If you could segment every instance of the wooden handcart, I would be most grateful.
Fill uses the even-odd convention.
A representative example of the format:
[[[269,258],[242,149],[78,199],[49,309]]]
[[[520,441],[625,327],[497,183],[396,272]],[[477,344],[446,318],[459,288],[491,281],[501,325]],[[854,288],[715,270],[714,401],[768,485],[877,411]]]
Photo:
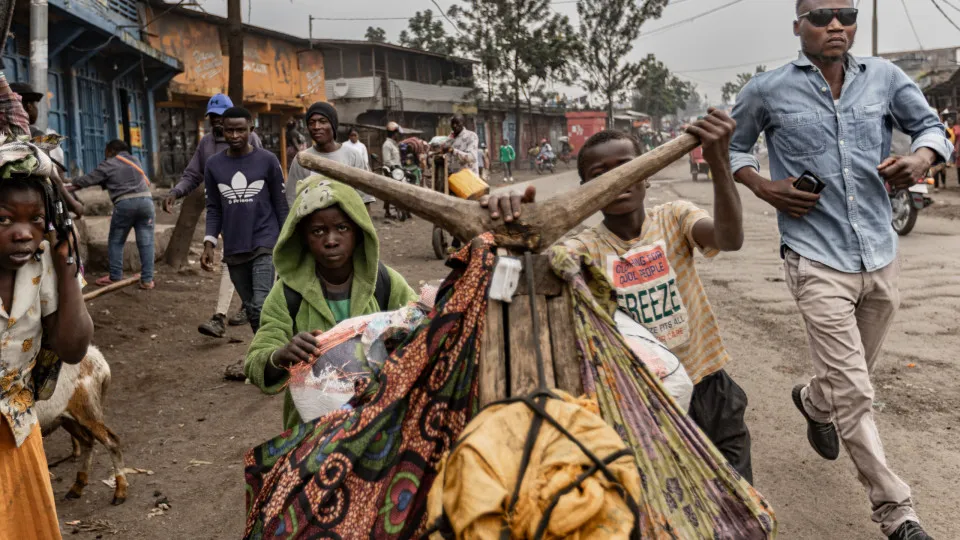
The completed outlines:
[[[537,387],[538,378],[536,356],[539,350],[543,356],[547,385],[578,395],[582,387],[570,301],[559,279],[553,274],[547,257],[541,253],[577,225],[612,202],[620,194],[685,156],[700,143],[694,136],[685,134],[584,185],[546,201],[525,206],[521,218],[511,223],[491,220],[488,210],[480,207],[479,203],[450,196],[446,187],[436,185],[433,191],[402,183],[390,182],[377,175],[304,153],[298,155],[301,165],[343,182],[380,198],[403,206],[458,238],[469,239],[491,230],[498,247],[513,255],[532,253],[523,264],[522,275],[511,303],[490,300],[483,339],[480,381],[480,396],[482,405],[508,397],[523,395]],[[533,273],[534,291],[530,290],[526,273]],[[529,298],[531,291],[535,296],[533,303]]]

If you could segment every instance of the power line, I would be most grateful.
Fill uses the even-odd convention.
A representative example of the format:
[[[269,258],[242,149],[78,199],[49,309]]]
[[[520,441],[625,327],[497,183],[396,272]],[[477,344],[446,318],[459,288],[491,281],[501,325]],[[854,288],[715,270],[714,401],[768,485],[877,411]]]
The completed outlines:
[[[439,12],[444,18],[459,34],[463,35],[463,31],[459,27],[459,26],[452,21],[448,16],[441,6],[438,4],[437,0],[431,0],[435,7],[437,8]]]
[[[939,4],[935,0],[931,0],[931,1],[937,9],[947,20],[953,26],[960,32],[960,27],[948,16]]]
[[[745,0],[734,0],[727,3],[707,11],[668,25],[654,29],[648,32],[641,33],[639,38],[643,38],[681,25],[711,14],[740,3]]]
[[[924,50],[924,47],[921,41],[920,37],[912,20],[912,18],[906,5],[905,0],[901,0],[902,6],[914,35],[921,50]]]
[[[674,73],[692,73],[722,70],[748,66],[753,66],[765,63],[794,58],[792,54],[791,56],[783,56],[759,60],[738,64],[706,68],[702,68],[687,70],[674,71]]]
[[[313,17],[314,20],[335,21],[379,21],[402,20],[409,20],[410,17],[347,17],[343,18],[333,17]]]
[[[953,4],[949,1],[947,0],[943,0],[943,3],[955,10],[959,12],[960,12],[960,8]]]

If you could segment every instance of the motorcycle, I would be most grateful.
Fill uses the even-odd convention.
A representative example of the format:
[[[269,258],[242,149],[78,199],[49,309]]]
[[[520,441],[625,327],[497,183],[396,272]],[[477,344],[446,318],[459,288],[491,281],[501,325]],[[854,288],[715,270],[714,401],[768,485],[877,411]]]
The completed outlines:
[[[708,181],[712,179],[710,170],[708,165],[703,157],[702,147],[698,146],[689,153],[688,161],[689,161],[692,180],[693,182],[697,182],[701,174],[706,176]]]
[[[556,158],[551,157],[541,154],[536,159],[536,167],[538,174],[543,174],[546,169],[550,174],[554,174],[555,170],[555,166]]]
[[[892,210],[892,226],[899,236],[905,236],[910,233],[915,226],[919,211],[931,205],[933,201],[929,195],[928,186],[934,183],[933,178],[922,178],[917,180],[915,184],[907,188],[894,188],[888,183],[884,183],[889,197]]]
[[[396,165],[391,167],[385,165],[380,169],[383,175],[400,182],[406,182],[413,185],[419,185],[416,175],[411,171],[405,169],[401,166]],[[396,208],[398,220],[402,222],[405,221],[411,217],[411,213],[407,209],[397,206],[393,206]],[[387,211],[389,216],[389,209]]]

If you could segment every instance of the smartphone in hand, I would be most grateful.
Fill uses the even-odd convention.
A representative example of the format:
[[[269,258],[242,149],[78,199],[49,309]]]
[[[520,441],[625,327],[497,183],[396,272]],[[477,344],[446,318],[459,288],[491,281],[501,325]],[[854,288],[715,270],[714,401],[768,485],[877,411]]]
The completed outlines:
[[[793,184],[794,187],[799,190],[815,194],[819,194],[824,189],[826,185],[818,176],[811,172],[805,171]]]

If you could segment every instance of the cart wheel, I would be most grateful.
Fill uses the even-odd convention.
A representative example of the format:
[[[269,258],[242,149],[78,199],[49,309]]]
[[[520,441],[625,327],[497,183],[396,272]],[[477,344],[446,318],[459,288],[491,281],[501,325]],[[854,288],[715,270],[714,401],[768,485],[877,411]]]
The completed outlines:
[[[449,242],[443,229],[434,226],[432,238],[432,243],[435,255],[438,260],[445,260],[447,256],[447,249],[449,246]]]

